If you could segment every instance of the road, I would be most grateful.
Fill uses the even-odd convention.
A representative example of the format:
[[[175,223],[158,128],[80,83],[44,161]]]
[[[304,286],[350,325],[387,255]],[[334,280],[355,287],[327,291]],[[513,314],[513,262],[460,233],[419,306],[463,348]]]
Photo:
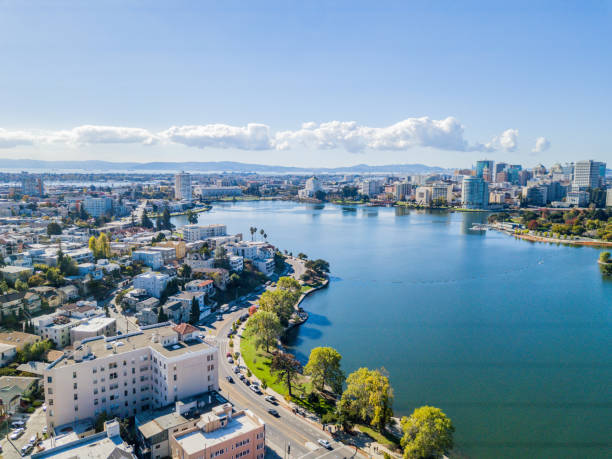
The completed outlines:
[[[215,340],[219,348],[220,361],[219,382],[222,393],[229,400],[239,409],[248,408],[266,422],[266,442],[277,453],[276,457],[299,458],[324,457],[330,459],[339,459],[355,457],[355,449],[335,441],[323,430],[281,405],[273,406],[264,400],[264,395],[257,395],[235,376],[231,366],[225,357],[230,350],[227,335],[233,323],[240,315],[244,314],[244,310],[239,310],[228,315],[221,321],[213,324],[216,335]],[[317,439],[327,439],[332,445],[332,450],[326,450],[317,443]],[[280,414],[279,418],[272,416],[266,410],[270,408],[275,408]],[[229,375],[233,376],[235,383],[231,384],[225,378]],[[290,455],[285,454],[289,445],[290,447]]]

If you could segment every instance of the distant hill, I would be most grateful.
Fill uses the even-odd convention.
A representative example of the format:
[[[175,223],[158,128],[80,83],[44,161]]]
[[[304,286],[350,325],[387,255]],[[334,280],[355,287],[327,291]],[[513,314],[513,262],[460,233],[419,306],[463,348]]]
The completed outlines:
[[[85,161],[48,161],[28,159],[16,159],[0,158],[0,168],[7,169],[42,170],[49,172],[67,170],[77,170],[91,172],[173,172],[182,170],[195,173],[219,172],[256,173],[293,173],[297,174],[312,173],[352,173],[356,174],[371,173],[391,173],[414,174],[441,173],[450,172],[446,169],[418,164],[402,164],[380,165],[376,166],[364,164],[343,167],[329,168],[315,168],[295,167],[254,164],[228,161],[212,162],[150,162],[146,163],[130,162],[113,162],[89,160]]]

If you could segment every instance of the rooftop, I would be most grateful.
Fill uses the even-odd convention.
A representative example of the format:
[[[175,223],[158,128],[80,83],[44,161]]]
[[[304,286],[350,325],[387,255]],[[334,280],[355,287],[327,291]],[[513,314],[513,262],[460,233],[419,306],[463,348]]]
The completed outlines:
[[[245,434],[260,427],[264,423],[256,424],[252,418],[245,413],[233,416],[226,426],[210,432],[205,432],[200,429],[181,436],[176,436],[177,443],[182,447],[186,454],[191,455],[195,454],[206,448],[214,447],[216,445]]]
[[[212,349],[215,349],[210,345],[198,338],[191,339],[187,341],[178,341],[178,333],[171,328],[175,325],[169,321],[151,326],[143,327],[142,330],[123,335],[119,335],[112,337],[97,337],[84,340],[78,350],[82,349],[85,346],[89,346],[92,355],[96,358],[103,358],[114,354],[119,355],[138,349],[149,347],[155,350],[166,357],[174,357],[189,353]],[[74,353],[57,362],[49,367],[72,365],[76,364]],[[164,346],[161,342],[164,336],[176,337],[171,344]]]
[[[57,442],[54,448],[47,449],[39,453],[32,455],[32,458],[40,459],[45,458],[72,459],[81,457],[91,459],[126,458],[132,458],[134,457],[129,448],[123,441],[119,435],[109,437],[106,432],[101,432],[84,438],[66,443],[62,442]],[[73,439],[73,436],[68,436],[69,441]]]
[[[104,317],[94,317],[83,323],[73,328],[74,332],[94,332],[102,328],[106,327],[115,322],[116,322],[116,318]]]

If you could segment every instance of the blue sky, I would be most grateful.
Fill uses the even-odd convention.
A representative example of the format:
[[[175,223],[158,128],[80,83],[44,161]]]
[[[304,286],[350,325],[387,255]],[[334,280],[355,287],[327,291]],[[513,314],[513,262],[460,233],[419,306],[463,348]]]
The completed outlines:
[[[147,161],[224,160],[305,166],[332,166],[356,164],[420,163],[463,168],[483,157],[528,165],[592,158],[612,162],[609,135],[612,118],[612,5],[608,2],[331,2],[234,2],[136,2],[0,1],[0,53],[4,65],[0,75],[0,157],[51,159],[90,159]]]

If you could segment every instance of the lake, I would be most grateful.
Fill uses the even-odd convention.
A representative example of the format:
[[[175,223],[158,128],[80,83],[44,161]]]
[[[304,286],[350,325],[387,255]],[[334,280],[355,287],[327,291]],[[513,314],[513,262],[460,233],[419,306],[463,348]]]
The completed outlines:
[[[210,212],[199,214],[200,224],[225,223],[230,233],[242,232],[245,238],[250,238],[249,227],[265,228],[269,241],[281,249],[330,261],[331,286],[308,297],[303,304],[311,318],[292,335],[290,347],[304,362],[313,346],[333,345],[343,356],[343,368],[348,373],[362,366],[386,368],[395,392],[394,409],[396,415],[407,415],[417,406],[428,404],[441,408],[453,421],[458,455],[476,458],[537,458],[612,457],[612,283],[601,278],[596,261],[600,251],[589,247],[572,247],[526,242],[500,233],[470,230],[472,224],[486,221],[486,214],[349,206],[306,204],[276,201],[217,203]],[[173,220],[178,227],[186,223],[182,216]]]

